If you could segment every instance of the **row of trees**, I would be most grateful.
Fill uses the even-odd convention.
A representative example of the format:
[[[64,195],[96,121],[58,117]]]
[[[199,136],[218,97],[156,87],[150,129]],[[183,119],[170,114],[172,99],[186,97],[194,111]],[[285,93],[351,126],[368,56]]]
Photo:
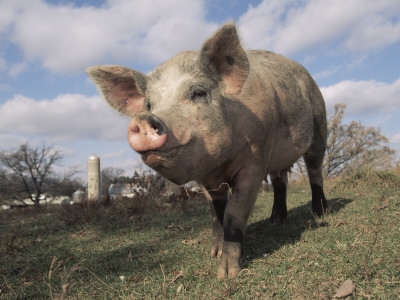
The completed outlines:
[[[29,198],[35,205],[39,205],[41,194],[46,193],[54,195],[71,195],[74,191],[83,186],[82,182],[74,176],[76,173],[75,169],[61,176],[53,171],[53,167],[63,159],[62,153],[53,146],[43,145],[37,148],[32,148],[27,144],[23,144],[17,150],[0,152],[0,201],[20,200]],[[364,126],[361,122],[353,121],[349,124],[343,124],[345,104],[337,104],[335,108],[335,114],[328,119],[328,137],[327,148],[324,165],[324,172],[326,177],[335,177],[363,168],[371,168],[386,169],[394,166],[395,151],[389,147],[389,142],[379,129]],[[102,170],[103,194],[107,194],[109,185],[113,183],[131,183],[136,180],[144,180],[139,175],[131,178],[122,176],[124,170],[116,168],[106,168]],[[301,176],[306,176],[304,164],[301,159],[296,165],[295,171]]]

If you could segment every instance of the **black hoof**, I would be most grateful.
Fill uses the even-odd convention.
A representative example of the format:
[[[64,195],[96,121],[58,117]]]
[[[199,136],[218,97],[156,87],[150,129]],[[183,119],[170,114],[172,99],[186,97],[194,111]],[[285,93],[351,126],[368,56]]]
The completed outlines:
[[[320,217],[320,216],[324,215],[327,211],[327,202],[322,188],[318,185],[313,185],[311,186],[312,190],[312,207],[314,214]]]

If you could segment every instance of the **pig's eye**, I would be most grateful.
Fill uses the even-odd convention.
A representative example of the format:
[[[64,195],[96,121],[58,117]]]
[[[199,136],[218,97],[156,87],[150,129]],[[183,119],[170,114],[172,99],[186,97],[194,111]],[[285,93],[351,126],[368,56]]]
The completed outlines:
[[[150,101],[147,101],[146,104],[146,108],[149,112],[151,110],[151,106]]]
[[[191,97],[190,95],[191,100],[195,100],[195,99],[204,97],[207,94],[206,91],[202,90],[198,90],[193,92],[192,91]]]

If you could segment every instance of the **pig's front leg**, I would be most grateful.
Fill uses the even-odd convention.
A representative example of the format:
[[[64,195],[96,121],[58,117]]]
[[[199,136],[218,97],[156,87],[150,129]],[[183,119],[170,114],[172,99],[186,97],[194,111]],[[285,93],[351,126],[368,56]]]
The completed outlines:
[[[262,176],[254,176],[254,174],[249,174],[249,172],[243,172],[237,176],[233,185],[232,195],[226,206],[223,219],[223,226],[224,232],[222,252],[217,273],[218,279],[232,278],[240,272],[242,262],[244,254],[243,247],[244,233],[248,218],[251,212],[258,194],[262,179]]]
[[[225,209],[228,202],[229,194],[228,192],[229,188],[227,184],[222,184],[224,185],[217,189],[203,187],[203,191],[204,191],[208,199],[210,206],[212,222],[212,237],[211,256],[220,258],[222,254],[223,242],[224,233],[223,222]]]
[[[223,224],[224,213],[228,200],[228,192],[218,195],[212,195],[212,201],[210,202],[212,219],[212,241],[211,256],[216,256],[220,258],[222,254],[223,244],[224,231]]]

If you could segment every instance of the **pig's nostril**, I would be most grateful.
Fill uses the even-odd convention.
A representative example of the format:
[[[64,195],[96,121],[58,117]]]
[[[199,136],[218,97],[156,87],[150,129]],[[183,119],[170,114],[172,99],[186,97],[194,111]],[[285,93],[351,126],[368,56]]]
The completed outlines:
[[[152,117],[149,119],[149,123],[150,125],[158,135],[163,135],[165,132],[164,127],[161,121],[154,117]]]
[[[154,131],[158,132],[159,130],[159,128],[157,124],[152,123],[151,125],[150,123],[151,127],[155,130]]]
[[[152,127],[154,130],[158,135],[162,135],[163,133],[162,127],[161,129],[157,124],[155,124],[153,125],[152,123]]]
[[[131,132],[136,134],[140,133],[140,127],[137,125],[133,125],[135,126],[131,127]]]
[[[155,130],[158,135],[163,135],[164,133],[163,129],[159,127],[154,127]]]

